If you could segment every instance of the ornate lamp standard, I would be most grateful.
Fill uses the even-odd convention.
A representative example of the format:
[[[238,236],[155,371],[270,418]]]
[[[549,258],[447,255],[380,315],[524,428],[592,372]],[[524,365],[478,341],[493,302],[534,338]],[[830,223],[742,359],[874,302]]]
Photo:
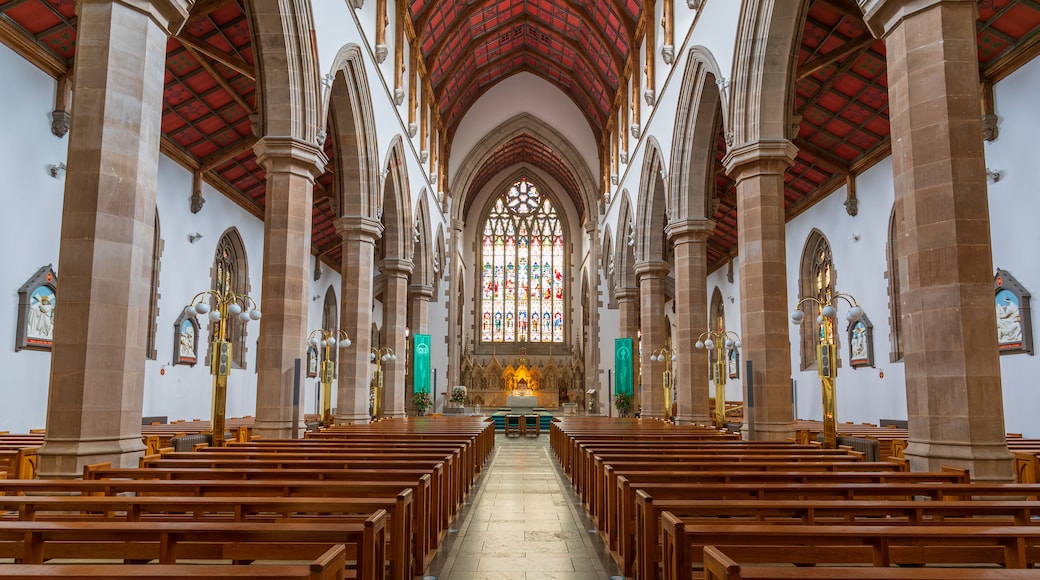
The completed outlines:
[[[666,347],[653,350],[650,359],[652,362],[665,363],[665,368],[663,372],[664,404],[664,409],[665,417],[670,418],[673,398],[672,370],[673,364],[677,359],[675,352],[670,347]]]
[[[370,360],[376,364],[376,374],[375,372],[376,383],[373,395],[373,416],[377,418],[381,417],[382,413],[382,402],[383,378],[382,363],[396,361],[396,356],[392,348],[388,347],[371,348]]]
[[[332,349],[338,343],[340,350],[350,346],[351,342],[345,331],[339,330],[315,329],[308,335],[308,343],[316,349],[320,346],[323,350],[319,377],[322,387],[321,395],[322,405],[322,412],[321,419],[323,427],[328,427],[332,425],[331,406],[331,400],[332,384],[335,377],[337,364],[332,355]]]
[[[715,387],[715,414],[716,428],[721,429],[725,428],[725,390],[727,378],[726,365],[728,351],[732,349],[740,349],[743,345],[737,332],[722,330],[718,331],[706,330],[700,334],[694,346],[698,349],[704,349],[709,352],[709,359],[711,351],[715,350],[715,363],[709,366],[709,380],[713,380]]]
[[[855,323],[863,314],[863,310],[851,294],[835,293],[827,299],[812,297],[806,297],[799,300],[791,314],[791,321],[796,324],[802,324],[806,314],[799,308],[806,302],[815,303],[820,309],[820,314],[817,318],[820,328],[816,353],[817,370],[822,384],[822,403],[824,430],[823,448],[837,448],[836,394],[835,381],[837,374],[838,353],[834,338],[834,318],[837,313],[836,305],[839,299],[845,300],[851,307],[845,318],[851,323]]]
[[[206,315],[217,327],[211,346],[211,356],[210,367],[213,378],[213,391],[211,415],[212,445],[218,447],[224,444],[227,381],[232,365],[232,343],[226,339],[230,317],[237,317],[242,324],[261,319],[261,313],[255,301],[247,295],[235,293],[229,289],[223,292],[208,290],[196,294],[184,311],[187,316]],[[215,310],[203,299],[208,295],[215,301]]]

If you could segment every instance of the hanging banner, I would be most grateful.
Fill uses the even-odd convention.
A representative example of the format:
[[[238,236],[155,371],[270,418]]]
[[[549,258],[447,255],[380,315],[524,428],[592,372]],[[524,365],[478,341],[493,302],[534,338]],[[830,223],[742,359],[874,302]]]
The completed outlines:
[[[631,396],[633,392],[633,342],[631,338],[617,338],[615,341],[615,367],[616,385],[615,390],[616,394],[626,394]]]
[[[431,364],[430,353],[431,336],[428,334],[415,334],[413,337],[413,393],[426,392],[431,392],[430,375],[431,375],[430,368]]]

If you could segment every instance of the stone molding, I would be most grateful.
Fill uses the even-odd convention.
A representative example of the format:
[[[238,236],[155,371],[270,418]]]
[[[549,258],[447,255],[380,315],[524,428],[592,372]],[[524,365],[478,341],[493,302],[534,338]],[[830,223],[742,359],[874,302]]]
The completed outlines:
[[[899,25],[903,20],[941,5],[960,5],[974,9],[976,20],[978,15],[978,3],[974,0],[859,0],[860,7],[865,15],[864,20],[873,35],[877,38],[882,39]]]
[[[269,173],[289,173],[313,180],[323,174],[325,165],[329,162],[322,149],[308,142],[290,137],[268,137],[261,138],[253,148],[257,162]]]
[[[723,163],[728,174],[736,179],[738,175],[750,170],[759,172],[778,173],[782,174],[794,161],[797,155],[798,149],[791,141],[785,139],[781,140],[763,140],[751,143],[747,143],[730,150],[724,158]]]
[[[353,240],[372,243],[382,235],[383,227],[380,221],[366,216],[343,216],[335,221],[336,232],[345,240]]]
[[[660,260],[647,260],[645,261],[640,261],[635,264],[635,272],[638,279],[642,280],[646,278],[658,277],[662,278],[666,277],[672,268],[670,263]]]
[[[687,218],[689,219],[670,222],[665,228],[665,232],[668,238],[676,245],[687,242],[694,241],[705,241],[715,229],[717,223],[712,220],[708,219]]]
[[[396,277],[407,278],[412,274],[414,267],[414,263],[410,260],[395,258],[385,258],[380,263],[380,270],[385,278]]]
[[[80,0],[80,4],[90,3],[103,4],[117,4],[122,5],[130,9],[144,14],[151,18],[157,25],[169,34],[176,35],[187,21],[194,0]]]

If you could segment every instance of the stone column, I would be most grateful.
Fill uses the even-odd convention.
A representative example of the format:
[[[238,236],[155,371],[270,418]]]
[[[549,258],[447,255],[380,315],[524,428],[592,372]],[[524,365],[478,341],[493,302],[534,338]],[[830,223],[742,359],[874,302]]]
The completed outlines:
[[[645,418],[662,418],[667,416],[664,408],[665,400],[663,389],[664,385],[662,373],[665,369],[664,363],[652,363],[649,358],[654,350],[665,347],[666,332],[664,327],[667,323],[664,310],[665,301],[665,279],[670,270],[670,265],[662,261],[648,261],[635,264],[635,271],[639,281],[642,340],[640,359],[641,375],[641,385],[640,404],[642,408],[641,416]]]
[[[263,137],[254,148],[258,162],[266,171],[263,269],[261,303],[263,316],[260,320],[256,415],[253,431],[255,435],[266,438],[290,438],[299,426],[292,423],[295,359],[306,360],[307,320],[309,300],[310,274],[309,268],[314,179],[322,173],[327,160],[320,147],[289,137]]]
[[[408,285],[413,266],[411,260],[385,259],[382,263],[381,270],[384,282],[383,307],[382,344],[391,348],[396,356],[396,360],[383,362],[382,367],[384,374],[383,401],[382,411],[384,417],[403,417],[405,413],[406,386],[405,381],[408,358],[405,330],[407,319],[408,295]]]
[[[615,297],[618,303],[619,321],[619,327],[615,338],[632,338],[634,355],[638,352],[639,344],[639,311],[640,307],[639,300],[639,289],[635,287],[629,288],[615,288]],[[637,356],[633,356],[633,401],[632,414],[638,409],[639,399],[639,386],[638,382],[640,375],[641,361]],[[615,413],[614,408],[613,395],[617,393],[616,375],[613,391],[607,401],[608,409],[608,414]],[[614,364],[612,360],[608,365],[612,368]],[[613,352],[613,340],[610,345]]]
[[[464,300],[464,289],[462,283],[457,274],[458,270],[455,263],[462,248],[462,240],[464,229],[464,222],[459,219],[452,219],[448,255],[443,266],[446,270],[449,287],[447,307],[447,317],[448,329],[447,336],[448,368],[446,374],[448,388],[453,385],[462,384],[461,377],[461,364],[462,354],[465,350],[464,339],[464,333],[460,334],[458,330],[461,326],[458,313],[465,311],[459,307],[459,301]],[[439,393],[432,393],[436,402]],[[478,270],[474,268],[474,276],[479,276]]]
[[[78,2],[77,51],[73,73],[76,111],[71,124],[59,254],[60,298],[55,315],[45,444],[40,451],[40,477],[80,477],[85,463],[107,462],[123,467],[135,466],[144,449],[140,433],[149,308],[156,191],[167,38],[184,24],[191,2],[187,0],[87,1]]]
[[[337,388],[336,423],[369,423],[369,387],[374,367],[370,362],[373,291],[374,251],[375,242],[382,234],[382,224],[377,220],[363,216],[347,216],[339,219],[336,226],[342,239],[340,328],[346,332],[353,344],[341,352]]]
[[[891,135],[896,204],[895,212],[901,279],[901,304],[905,333],[905,368],[910,438],[906,453],[914,470],[936,470],[945,465],[969,468],[975,481],[1013,481],[1012,462],[1005,440],[999,354],[996,341],[992,253],[981,119],[976,28],[978,3],[967,0],[872,0],[862,3],[869,27],[886,41],[891,112]]]
[[[676,333],[673,343],[673,348],[678,359],[673,368],[676,378],[676,396],[678,400],[676,422],[682,424],[695,423],[710,424],[710,388],[708,382],[708,359],[706,351],[696,349],[695,344],[700,334],[708,329],[707,267],[706,242],[715,225],[712,221],[705,219],[689,219],[668,224],[666,233],[674,245],[675,277]]]
[[[433,286],[424,284],[413,284],[408,287],[408,327],[413,338],[415,334],[427,334],[429,330],[429,304],[433,296]],[[406,370],[405,389],[405,408],[408,415],[415,415],[417,411],[412,401],[412,395],[414,391],[414,367],[413,354],[414,348],[413,344],[406,344],[408,365]],[[430,387],[432,393],[432,377]]]
[[[784,174],[796,156],[796,148],[787,140],[750,142],[729,152],[725,159],[727,171],[736,182],[739,221],[738,242],[740,257],[742,359],[753,363],[753,393],[754,405],[745,424],[754,430],[748,435],[755,439],[784,440],[792,436],[792,409],[789,313],[794,305],[787,297],[787,278],[784,193]],[[745,403],[749,402],[749,394],[745,393]],[[745,372],[745,386],[749,378]]]

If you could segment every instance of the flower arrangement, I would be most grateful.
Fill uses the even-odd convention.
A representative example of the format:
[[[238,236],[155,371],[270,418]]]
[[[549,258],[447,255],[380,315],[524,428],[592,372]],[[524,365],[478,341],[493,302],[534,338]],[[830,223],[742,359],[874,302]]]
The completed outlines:
[[[433,400],[430,391],[425,391],[416,392],[413,396],[413,403],[420,414],[423,414],[433,406]]]
[[[465,404],[467,396],[466,389],[460,386],[455,386],[452,390],[449,401],[455,404],[460,405]]]
[[[614,404],[620,416],[627,416],[627,415],[631,409],[632,403],[632,396],[626,393],[619,393],[615,395]]]

